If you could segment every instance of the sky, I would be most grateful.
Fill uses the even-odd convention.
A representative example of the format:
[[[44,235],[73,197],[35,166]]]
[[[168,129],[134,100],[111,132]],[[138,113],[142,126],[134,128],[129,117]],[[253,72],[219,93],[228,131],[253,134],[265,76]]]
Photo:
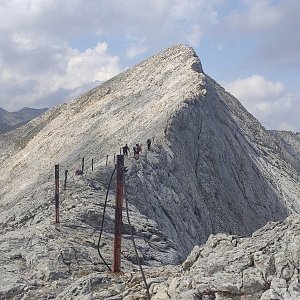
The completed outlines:
[[[205,73],[213,78],[232,94],[268,129],[300,131],[300,35],[299,0],[132,0],[0,0],[0,107],[10,111],[15,111],[25,107],[51,107],[64,102],[114,76],[137,63],[175,44],[185,44],[193,47],[200,59]]]

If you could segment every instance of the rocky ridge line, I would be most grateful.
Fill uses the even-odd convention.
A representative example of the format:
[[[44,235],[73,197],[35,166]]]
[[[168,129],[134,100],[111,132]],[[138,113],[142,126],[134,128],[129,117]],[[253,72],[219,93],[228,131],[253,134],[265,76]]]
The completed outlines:
[[[178,274],[179,268],[170,265],[177,264],[198,244],[203,244],[211,234],[227,232],[233,235],[249,235],[269,221],[281,220],[291,213],[299,211],[299,174],[285,157],[275,138],[262,127],[257,120],[246,111],[239,102],[202,71],[200,60],[192,49],[183,45],[176,45],[141,63],[72,101],[52,109],[19,129],[0,137],[0,154],[4,171],[0,175],[1,198],[0,227],[1,262],[0,273],[4,279],[0,291],[0,297],[11,299],[99,299],[141,299],[143,285],[140,276],[136,275],[137,267],[129,237],[128,226],[124,226],[124,250],[123,255],[124,277],[116,277],[108,272],[97,254],[97,240],[108,180],[112,171],[113,157],[126,142],[130,145],[152,138],[153,144],[151,151],[143,151],[140,160],[136,161],[132,157],[126,158],[126,191],[140,257],[145,267],[152,294],[157,293],[158,284]],[[70,172],[68,189],[62,193],[61,216],[61,226],[54,226],[53,183],[53,168],[56,163],[60,164],[62,173],[67,168]],[[111,260],[111,247],[114,215],[113,188],[109,193],[109,205],[101,249],[107,260]],[[86,160],[86,170],[84,176],[76,177],[73,172],[80,167],[83,155]],[[90,160],[94,159],[94,173],[90,169]],[[109,153],[108,166],[104,163]]]

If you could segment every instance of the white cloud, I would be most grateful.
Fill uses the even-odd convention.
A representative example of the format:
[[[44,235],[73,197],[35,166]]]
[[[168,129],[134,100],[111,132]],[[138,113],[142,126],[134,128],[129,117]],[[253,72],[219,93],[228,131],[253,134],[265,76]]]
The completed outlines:
[[[284,90],[284,85],[280,82],[272,82],[267,80],[261,76],[257,75],[253,75],[249,77],[244,79],[238,79],[232,82],[226,83],[226,88],[234,95],[238,98],[247,101],[253,101],[255,98],[257,102],[268,97],[276,97],[281,94]]]
[[[298,72],[300,65],[300,54],[299,50],[300,44],[300,39],[296,29],[300,27],[299,9],[300,11],[300,1],[296,0],[272,1],[274,0],[243,0],[231,10],[225,14],[213,31],[226,41],[238,41],[248,47],[242,50],[246,53],[251,51],[251,55],[249,55],[249,66],[257,66],[260,70],[284,68],[290,70],[294,68],[295,72]]]
[[[279,24],[283,17],[282,11],[279,7],[274,5],[270,0],[247,0],[242,2],[243,4],[243,9],[237,10],[232,11],[229,15],[225,17],[225,25],[229,27],[231,31],[246,33],[261,32],[271,29],[276,25]]]
[[[145,53],[147,50],[148,49],[144,46],[137,45],[131,44],[130,44],[127,49],[126,52],[127,57],[129,58],[133,58],[140,55],[141,54]]]
[[[116,40],[121,37],[122,48],[118,54],[120,56],[125,53],[128,58],[133,59],[143,54],[147,51],[156,51],[170,45],[170,43],[186,42],[194,46],[199,45],[206,28],[217,22],[218,16],[218,4],[225,0],[213,0],[208,2],[203,0],[155,0],[151,1],[141,0],[132,0],[124,1],[114,0],[108,1],[88,0],[66,0],[62,2],[58,0],[1,0],[0,5],[0,85],[1,89],[0,106],[11,109],[19,108],[23,106],[36,105],[39,98],[46,99],[48,94],[55,94],[55,90],[59,91],[72,89],[96,80],[101,81],[105,80],[116,74],[121,70],[119,58],[108,53],[107,43],[95,41]],[[71,40],[79,40],[87,36],[93,36],[94,42],[86,46],[82,44],[79,46]]]
[[[265,102],[262,102],[254,104],[254,108],[258,110],[259,112],[264,113],[268,113],[271,109],[272,108],[271,103]]]
[[[211,48],[217,50],[218,51],[222,51],[224,46],[223,45],[223,44],[219,42],[220,43],[214,44],[213,45],[212,43]]]
[[[291,131],[295,132],[297,127],[293,126],[292,124],[285,122],[280,122],[278,126],[278,130]]]
[[[199,46],[205,33],[207,32],[209,28],[219,22],[219,11],[221,4],[225,1],[215,0],[210,1],[196,0],[176,0],[171,7],[169,22],[173,25],[173,30],[177,31],[176,34],[180,36],[182,40],[194,47]]]
[[[127,46],[126,52],[126,56],[131,59],[136,57],[139,56],[147,51],[147,47],[145,45],[146,39],[145,37],[139,38],[136,36],[129,33],[127,33],[127,38],[129,42],[129,43]]]
[[[70,88],[75,88],[79,86],[90,82],[97,81],[104,81],[112,77],[120,72],[119,62],[119,58],[116,56],[112,56],[107,53],[107,43],[98,43],[95,48],[90,48],[83,52],[77,51],[79,50],[69,49],[69,57],[68,64],[65,75],[60,77],[57,81],[59,85],[69,89]],[[56,81],[56,76],[52,81]]]
[[[105,81],[120,72],[119,57],[108,54],[108,45],[105,43],[98,43],[95,47],[86,49],[83,53],[66,45],[54,45],[44,44],[38,45],[34,48],[26,46],[31,44],[24,38],[26,47],[24,49],[24,42],[21,42],[22,54],[18,60],[16,55],[13,55],[17,61],[9,64],[0,59],[0,65],[2,65],[0,72],[0,87],[1,91],[0,102],[0,106],[10,110],[14,110],[23,106],[38,106],[39,99],[46,98],[48,94],[52,94],[57,90],[66,89],[70,90],[95,81]],[[51,102],[47,104],[51,107]]]
[[[240,55],[239,51],[247,53],[243,58],[244,65],[261,71],[262,66],[273,67],[277,72],[280,66],[290,65],[298,72],[300,61],[299,49],[300,39],[294,30],[300,26],[298,14],[300,2],[296,0],[275,1],[271,0],[245,0],[241,1],[227,0],[130,0],[126,1],[72,0],[0,0],[0,107],[17,109],[23,106],[38,106],[38,99],[55,103],[54,96],[61,97],[68,91],[90,82],[106,80],[127,66],[174,43],[187,43],[195,47],[202,46],[201,51],[210,50],[202,55],[208,59],[204,62],[208,69],[215,65],[215,69],[220,70],[220,64],[227,60],[220,55]],[[269,81],[259,76],[253,76],[244,81],[232,83],[231,88],[254,112],[263,116],[272,115],[278,106],[289,112],[297,103],[298,96],[287,93],[282,83]],[[245,42],[247,46],[242,46],[236,51],[231,44],[230,36],[241,45]],[[211,49],[222,50],[218,52],[220,57],[211,59]],[[240,70],[239,60],[234,60],[233,65]],[[249,38],[255,40],[255,46],[248,44]],[[227,66],[226,70],[232,74],[234,71]],[[83,37],[87,44],[81,43]],[[122,63],[119,58],[125,58]],[[247,58],[251,64],[247,64]]]
[[[210,1],[200,0],[175,0],[173,5],[171,5],[171,17],[175,19],[180,21],[191,20],[195,17],[200,17],[204,20],[210,24],[214,24],[218,22],[218,7],[223,1],[214,0]],[[199,22],[200,20],[196,20]]]
[[[202,26],[197,25],[193,25],[190,31],[187,35],[187,40],[189,44],[195,47],[199,45],[202,37],[203,35],[203,31],[201,27]]]
[[[283,82],[272,82],[258,75],[254,75],[244,79],[239,79],[229,82],[223,84],[227,91],[228,91],[238,99],[246,108],[252,114],[269,129],[296,130],[299,126],[300,104],[299,106],[300,99],[300,95],[287,92]]]
[[[95,81],[104,81],[121,71],[119,57],[109,54],[107,43],[99,42],[107,40],[111,43],[122,43],[123,47],[118,54],[120,56],[126,54],[127,58],[133,59],[149,51],[155,52],[173,43],[188,43],[194,46],[198,46],[207,27],[217,22],[219,0],[206,1],[202,0],[158,0],[148,1],[144,0],[112,1],[56,0],[1,0],[0,5],[0,85],[1,89],[0,106],[12,109],[27,105],[36,105],[39,98],[45,98],[56,90],[68,90]],[[79,40],[88,36],[93,36],[93,42],[88,45],[72,43],[72,40]],[[10,106],[6,105],[9,98]],[[117,41],[120,36],[122,41]]]

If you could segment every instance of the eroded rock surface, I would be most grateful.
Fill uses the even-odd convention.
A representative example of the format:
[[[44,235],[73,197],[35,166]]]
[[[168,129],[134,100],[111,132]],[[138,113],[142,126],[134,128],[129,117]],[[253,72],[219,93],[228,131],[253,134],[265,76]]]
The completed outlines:
[[[275,136],[275,137],[278,142],[279,146],[282,151],[284,156],[298,172],[299,174],[300,170],[300,133],[298,132],[296,133],[288,131],[270,131],[273,136]]]
[[[54,108],[20,128],[0,137],[0,154],[2,170],[0,174],[0,274],[1,278],[0,299],[143,299],[145,292],[132,245],[130,227],[136,240],[139,258],[145,269],[151,293],[157,299],[164,299],[166,294],[193,299],[195,292],[202,294],[208,289],[204,297],[241,297],[249,294],[261,297],[263,291],[274,292],[264,284],[269,282],[275,286],[277,282],[264,278],[253,266],[261,257],[256,258],[247,250],[256,245],[246,247],[248,239],[242,240],[234,236],[249,235],[270,221],[279,221],[300,210],[299,171],[284,154],[276,138],[262,127],[258,121],[244,109],[242,105],[204,72],[199,59],[191,47],[177,45],[163,51],[70,102]],[[114,206],[115,176],[109,191],[107,187],[113,172],[115,156],[126,142],[132,148],[138,141],[144,146],[139,160],[134,159],[131,152],[126,159],[125,192],[131,218],[131,225],[127,222],[125,209],[123,218],[122,277],[111,274],[99,256],[97,246],[104,205],[108,194],[105,220],[100,248],[106,261],[111,265],[114,229]],[[60,164],[61,188],[64,182],[64,171],[69,170],[66,190],[61,189],[61,223],[55,226],[54,191],[54,164]],[[195,248],[192,254],[181,271],[179,266],[196,245],[204,244],[209,236],[218,233],[222,234],[210,238],[206,247]],[[227,258],[229,263],[239,262],[232,272],[224,265]],[[83,176],[75,176],[75,171],[81,168],[83,157],[85,162]],[[151,150],[146,150],[144,144],[149,137],[152,141]],[[218,258],[223,248],[225,258]],[[200,269],[204,262],[210,269]],[[271,259],[266,268],[272,268]]]
[[[300,265],[300,219],[299,215],[293,215],[283,222],[269,223],[264,227],[256,232],[249,238],[240,238],[236,236],[221,234],[210,236],[205,246],[196,246],[181,267],[180,276],[175,277],[170,274],[169,280],[156,287],[156,294],[152,300],[163,299],[219,299],[254,300],[259,299],[263,300],[278,299],[300,299],[299,269]]]

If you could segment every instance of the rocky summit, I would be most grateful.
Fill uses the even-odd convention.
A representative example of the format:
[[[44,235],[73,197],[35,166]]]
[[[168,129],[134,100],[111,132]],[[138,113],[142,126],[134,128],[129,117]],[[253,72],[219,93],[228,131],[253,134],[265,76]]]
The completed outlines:
[[[300,144],[297,134],[288,135],[267,131],[239,102],[203,71],[201,63],[193,49],[184,45],[175,45],[144,61],[68,103],[56,107],[21,127],[0,136],[0,158],[2,162],[2,171],[0,175],[0,274],[1,278],[0,299],[115,299],[256,299],[298,299],[300,288],[299,283],[298,234],[300,203],[299,154]],[[114,172],[116,156],[126,143],[130,146],[129,156],[125,158],[125,200],[123,212],[121,273],[110,272],[113,257],[116,177]],[[54,167],[57,163],[60,169],[60,224],[55,224],[54,183]],[[139,159],[133,157],[133,146],[138,143],[143,146]],[[140,261],[143,267],[148,287],[148,295],[138,266]],[[147,138],[152,140],[150,150],[146,145]]]

